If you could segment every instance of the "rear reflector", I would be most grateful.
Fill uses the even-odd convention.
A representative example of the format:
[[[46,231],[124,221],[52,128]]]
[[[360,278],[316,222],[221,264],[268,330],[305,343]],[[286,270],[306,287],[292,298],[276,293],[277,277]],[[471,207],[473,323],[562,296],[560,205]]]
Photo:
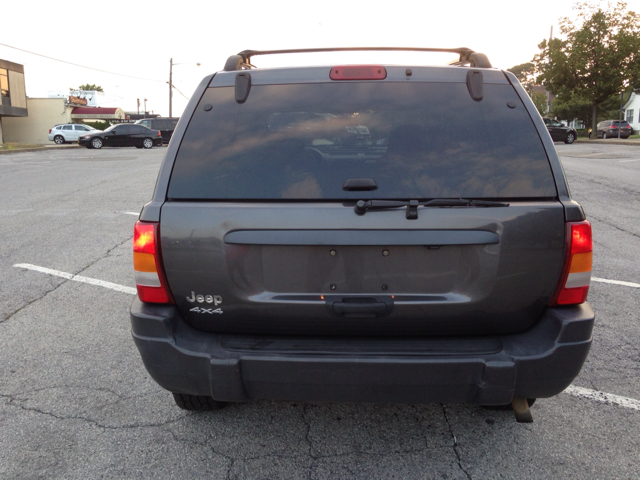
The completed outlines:
[[[138,295],[141,301],[155,303],[175,303],[169,288],[163,271],[161,259],[158,246],[158,224],[154,222],[143,222],[137,221],[134,228],[133,253],[135,279]]]
[[[346,65],[342,66],[335,66],[331,69],[330,76],[331,80],[381,80],[386,78],[387,74],[385,67],[378,65]]]
[[[579,304],[585,302],[588,294],[592,267],[592,250],[593,246],[591,225],[588,221],[567,223],[567,239],[566,254],[561,275],[556,289],[549,302],[549,306]]]

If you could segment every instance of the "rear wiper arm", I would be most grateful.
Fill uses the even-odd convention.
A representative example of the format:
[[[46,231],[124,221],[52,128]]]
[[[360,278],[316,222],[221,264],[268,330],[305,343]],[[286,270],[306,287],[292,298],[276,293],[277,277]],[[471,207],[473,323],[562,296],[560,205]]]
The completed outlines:
[[[407,219],[417,219],[418,215],[417,211],[418,206],[431,207],[454,207],[458,206],[479,207],[509,207],[508,203],[494,201],[461,199],[434,199],[422,203],[417,200],[403,201],[377,200],[359,200],[354,207],[354,212],[359,216],[363,215],[369,210],[380,210],[392,208],[407,207],[406,216]]]

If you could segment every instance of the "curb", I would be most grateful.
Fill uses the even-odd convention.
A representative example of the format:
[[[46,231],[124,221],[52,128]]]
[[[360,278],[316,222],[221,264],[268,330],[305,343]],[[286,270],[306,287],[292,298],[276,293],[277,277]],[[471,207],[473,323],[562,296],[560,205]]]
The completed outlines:
[[[614,138],[610,139],[601,140],[603,139],[592,140],[584,138],[578,138],[574,143],[591,144],[589,143],[596,144],[608,144],[617,145],[636,146],[640,146],[640,139],[632,139],[618,140]]]
[[[0,150],[0,155],[7,154],[26,152],[40,151],[45,150],[71,149],[80,148],[80,146],[78,145],[51,146],[46,145],[41,147],[21,148],[14,149],[8,150]]]

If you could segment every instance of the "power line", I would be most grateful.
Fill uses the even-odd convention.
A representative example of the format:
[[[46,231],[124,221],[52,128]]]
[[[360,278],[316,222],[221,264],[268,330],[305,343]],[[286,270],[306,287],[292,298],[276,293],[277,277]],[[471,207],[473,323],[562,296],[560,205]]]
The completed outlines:
[[[37,53],[29,51],[16,47],[1,43],[0,45],[17,50],[52,60],[68,64],[82,68],[88,69],[96,71],[113,75],[147,81],[165,83],[165,81],[161,80],[151,79],[133,76],[112,72],[91,67],[86,66],[63,60],[58,59]]]

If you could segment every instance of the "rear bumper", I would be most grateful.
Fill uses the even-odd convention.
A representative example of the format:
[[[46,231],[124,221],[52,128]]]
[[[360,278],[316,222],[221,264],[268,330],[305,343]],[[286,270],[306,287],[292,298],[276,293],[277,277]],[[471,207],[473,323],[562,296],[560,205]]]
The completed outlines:
[[[212,396],[215,400],[237,402],[255,399],[302,401],[409,402],[460,402],[489,405],[508,404],[514,398],[541,398],[553,396],[564,390],[578,374],[590,349],[594,314],[588,303],[574,307],[549,308],[534,327],[520,334],[494,337],[419,338],[289,337],[234,335],[198,331],[186,324],[175,307],[141,303],[137,296],[131,307],[132,334],[148,372],[160,385],[171,392]]]

